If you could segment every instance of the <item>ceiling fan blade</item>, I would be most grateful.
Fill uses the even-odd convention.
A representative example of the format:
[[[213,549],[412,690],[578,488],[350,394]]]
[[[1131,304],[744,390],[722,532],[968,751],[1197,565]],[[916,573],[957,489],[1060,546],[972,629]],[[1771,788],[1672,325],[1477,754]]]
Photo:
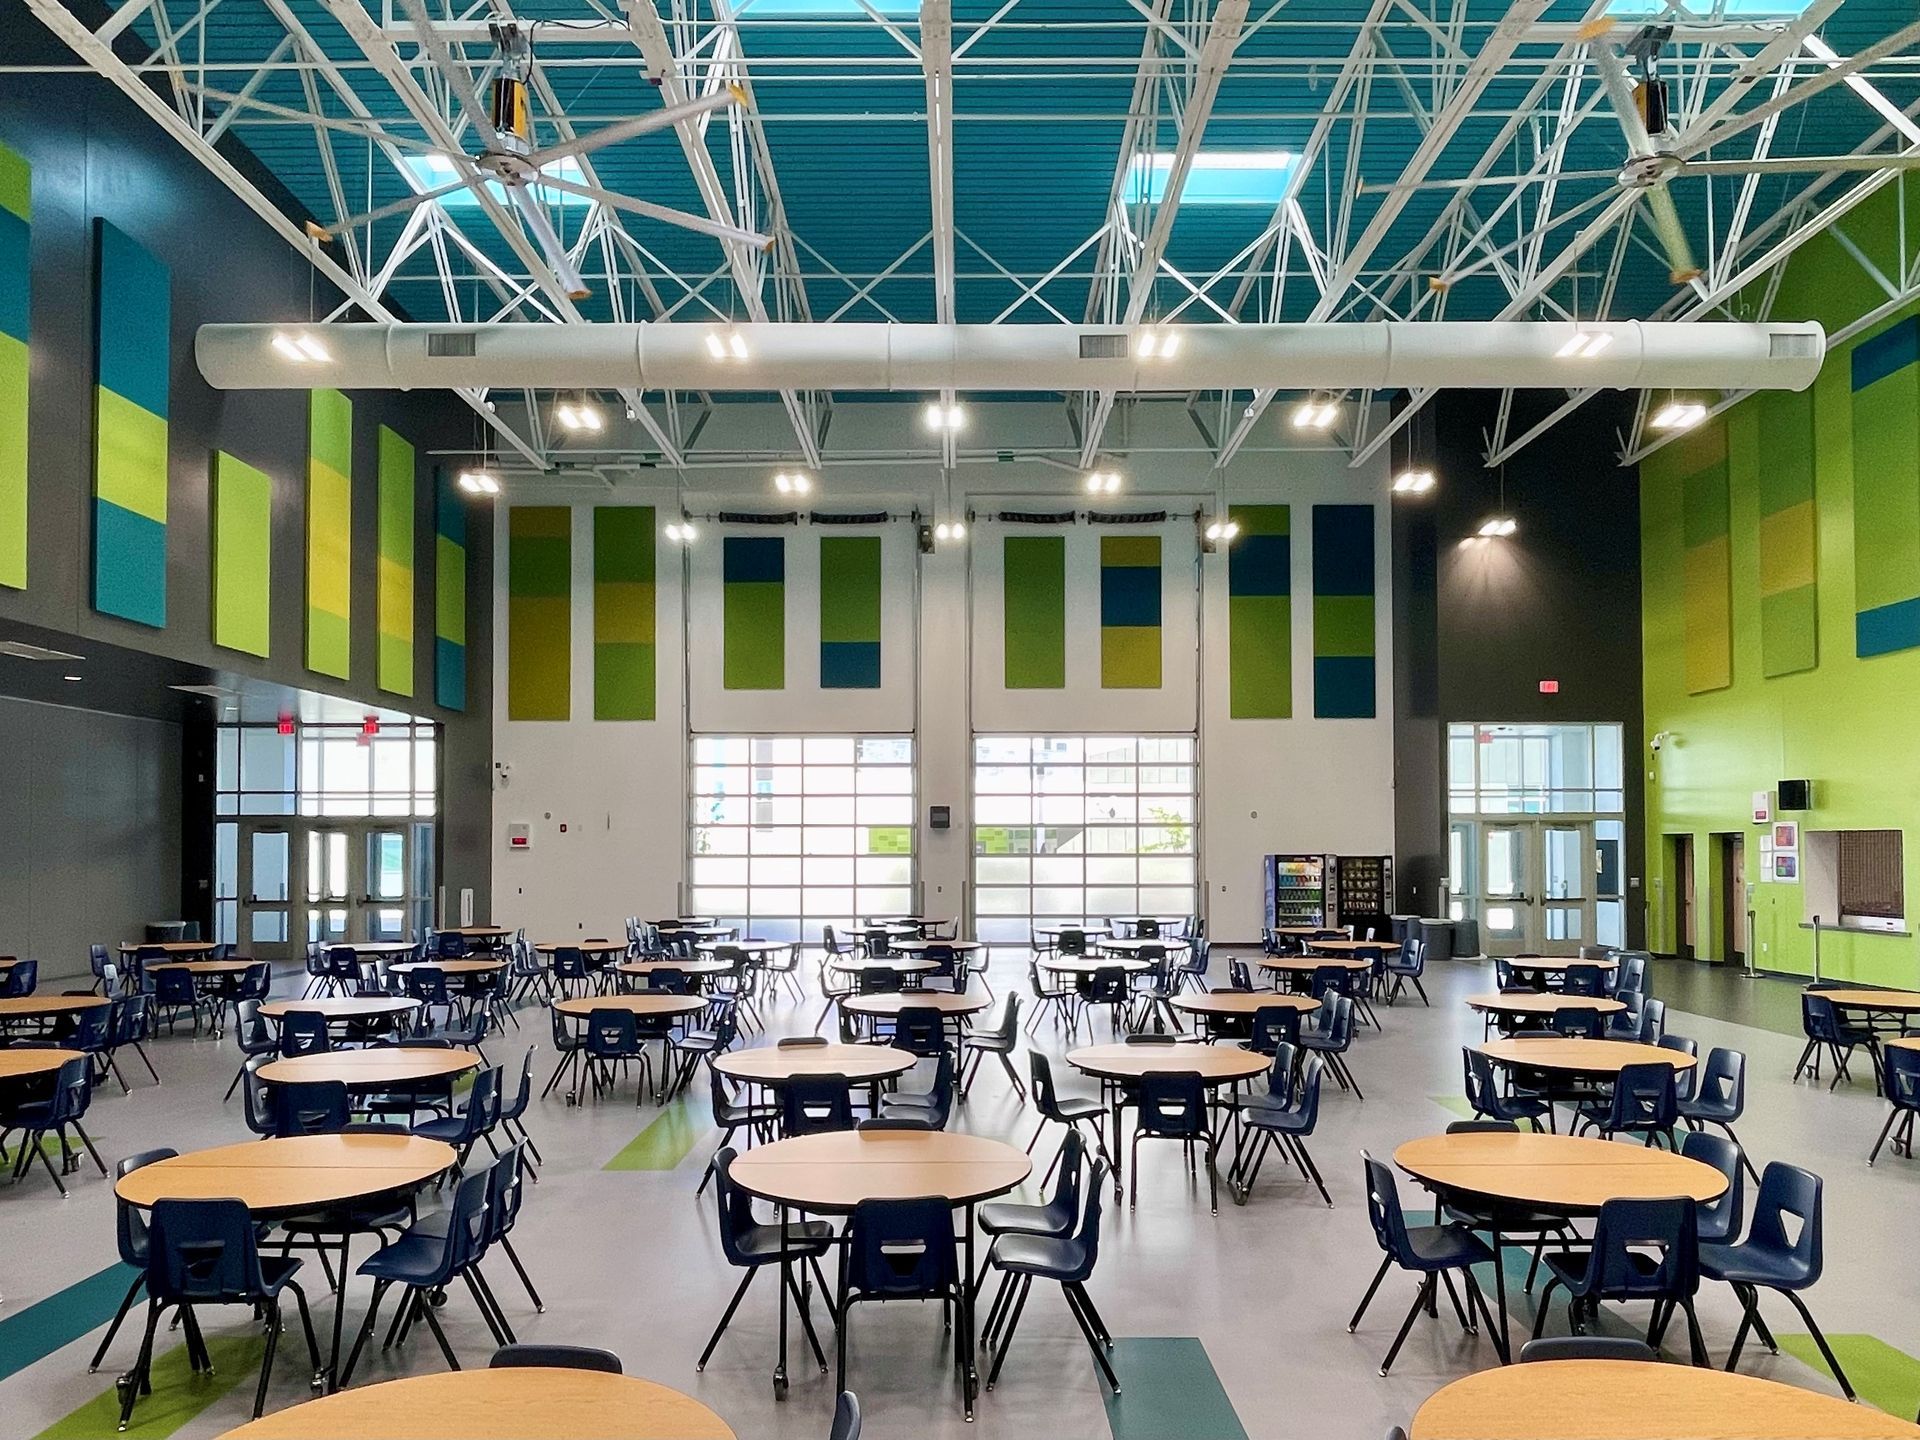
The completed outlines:
[[[600,128],[590,133],[536,152],[526,157],[526,163],[533,168],[540,168],[556,160],[589,152],[671,126],[732,104],[746,105],[746,92],[738,85],[729,85],[704,96]]]
[[[596,189],[543,174],[534,184],[583,197],[616,209],[658,220],[711,236],[725,242],[744,244],[763,251],[772,247],[773,239],[761,233],[727,225],[699,216],[603,189]]]
[[[318,227],[321,231],[319,238],[330,241],[339,233],[394,215],[404,213],[422,204],[470,187],[492,177],[474,174],[405,197],[401,199],[360,214],[335,221],[324,227]]]
[[[1651,221],[1669,262],[1671,282],[1677,285],[1686,284],[1702,273],[1693,258],[1689,242],[1672,196],[1663,183],[1647,189],[1644,197]]]
[[[1920,168],[1920,150],[1901,153],[1812,157],[1785,157],[1742,160],[1692,160],[1685,162],[1681,174],[1738,176],[1840,171],[1870,172],[1883,170]]]
[[[1357,194],[1368,195],[1407,191],[1439,191],[1501,186],[1520,187],[1559,181],[1575,181],[1599,179],[1617,180],[1617,172],[1613,170],[1587,170],[1583,171],[1562,171],[1555,174],[1508,176],[1487,176],[1476,179],[1464,177],[1405,183],[1360,184]]]
[[[583,277],[570,258],[542,208],[523,186],[508,187],[508,193],[523,222],[532,233],[556,279],[571,300],[577,301],[587,298],[591,292]]]

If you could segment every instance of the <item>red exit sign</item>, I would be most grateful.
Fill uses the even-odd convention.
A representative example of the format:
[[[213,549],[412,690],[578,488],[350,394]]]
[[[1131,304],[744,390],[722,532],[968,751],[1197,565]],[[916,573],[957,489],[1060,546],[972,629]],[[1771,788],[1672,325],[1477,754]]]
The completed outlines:
[[[1543,679],[1538,682],[1539,693],[1550,695],[1559,693],[1560,683],[1557,679]]]

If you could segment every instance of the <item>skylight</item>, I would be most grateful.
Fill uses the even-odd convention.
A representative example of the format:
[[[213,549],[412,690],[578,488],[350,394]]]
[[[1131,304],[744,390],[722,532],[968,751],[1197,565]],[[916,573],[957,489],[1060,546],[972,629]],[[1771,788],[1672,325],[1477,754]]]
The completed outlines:
[[[736,8],[736,17],[764,18],[774,16],[832,16],[865,14],[865,7],[857,0],[746,0]],[[919,0],[867,0],[872,9],[884,15],[918,16],[920,7]]]
[[[459,178],[463,171],[447,158],[438,154],[411,154],[401,157],[423,188],[435,188]],[[578,161],[569,155],[544,167],[541,173],[577,185],[586,183]],[[587,207],[595,203],[587,197],[551,188],[542,188],[538,193],[542,201],[569,207]],[[476,186],[442,196],[440,203],[450,208],[473,207],[479,205]],[[485,187],[498,202],[507,203],[504,188],[497,182],[489,181]]]
[[[1292,151],[1201,152],[1195,156],[1182,193],[1182,205],[1259,205],[1272,207],[1282,199],[1299,157]],[[1171,154],[1136,155],[1129,169],[1125,197],[1128,204],[1160,201],[1164,196],[1172,163]]]
[[[1699,19],[1769,19],[1798,17],[1806,11],[1811,0],[1723,0],[1717,16],[1709,0],[1701,0],[1695,5],[1668,4],[1666,0],[1613,0],[1608,9],[1609,15],[1638,18],[1660,18],[1664,16]]]

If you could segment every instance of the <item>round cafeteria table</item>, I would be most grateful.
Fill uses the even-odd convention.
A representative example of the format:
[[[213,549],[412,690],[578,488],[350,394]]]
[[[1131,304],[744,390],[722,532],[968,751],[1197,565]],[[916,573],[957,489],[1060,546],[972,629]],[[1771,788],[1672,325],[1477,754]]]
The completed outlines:
[[[601,954],[626,950],[626,942],[597,937],[549,941],[535,941],[533,947],[537,952],[548,953],[565,948],[577,949],[587,954]]]
[[[330,1210],[417,1187],[453,1166],[456,1156],[452,1145],[408,1135],[356,1135],[347,1133],[256,1140],[187,1153],[146,1165],[120,1178],[114,1189],[119,1200],[147,1210],[159,1199],[238,1198],[258,1220]],[[338,1371],[351,1236],[342,1232],[339,1252],[333,1261],[335,1275],[333,1333],[328,1367],[329,1387]]]
[[[784,950],[797,949],[800,942],[759,939],[741,939],[737,940],[702,940],[694,948],[702,952],[713,953],[723,950],[738,951],[745,955],[768,954]]]
[[[1836,1008],[1893,1014],[1909,1014],[1920,1011],[1920,993],[1905,991],[1868,988],[1836,988],[1810,992],[1827,998]]]
[[[732,1079],[777,1090],[793,1079],[832,1074],[843,1076],[852,1085],[866,1085],[869,1089],[869,1109],[878,1115],[880,1082],[899,1076],[914,1066],[917,1056],[889,1045],[830,1044],[788,1046],[774,1045],[729,1051],[715,1058],[713,1068]]]
[[[333,1051],[272,1060],[258,1071],[258,1079],[269,1084],[305,1083],[338,1081],[351,1092],[375,1091],[422,1082],[449,1079],[479,1068],[479,1057],[464,1049],[417,1048],[385,1046],[365,1049]]]
[[[1690,1196],[1703,1204],[1716,1199],[1728,1188],[1724,1175],[1712,1166],[1662,1149],[1554,1134],[1472,1132],[1429,1136],[1405,1142],[1393,1154],[1394,1163],[1443,1199],[1464,1199],[1470,1208],[1487,1211],[1497,1219],[1502,1212],[1533,1211],[1569,1217],[1595,1215],[1608,1199]],[[1497,1258],[1494,1270],[1498,1300],[1498,1333],[1494,1338],[1503,1359],[1508,1358],[1506,1297],[1502,1268]],[[1498,1258],[1502,1244],[1499,1228],[1491,1230],[1491,1243]]]
[[[1307,940],[1307,949],[1333,955],[1350,955],[1362,949],[1373,949],[1385,952],[1398,951],[1401,947],[1399,942],[1388,939],[1362,940],[1343,938],[1340,939]]]
[[[396,940],[370,941],[344,941],[328,943],[324,946],[327,950],[346,949],[353,951],[356,955],[381,956],[412,953],[418,947],[414,941]]]
[[[1122,955],[1104,956],[1057,956],[1042,958],[1038,962],[1042,969],[1066,974],[1089,975],[1103,970],[1136,973],[1150,969],[1151,962]]]
[[[393,964],[389,968],[391,973],[405,975],[421,969],[436,969],[451,977],[497,972],[506,968],[508,961],[504,959],[441,959]]]
[[[908,956],[871,958],[854,956],[832,958],[831,965],[836,970],[857,974],[872,970],[889,970],[902,975],[926,973],[938,968],[938,962]]]
[[[270,1001],[261,1005],[259,1013],[264,1017],[278,1021],[293,1011],[315,1012],[323,1016],[329,1028],[352,1023],[411,1015],[421,1003],[406,996],[348,996],[340,997]]]
[[[656,926],[656,930],[663,937],[678,938],[691,936],[697,939],[724,939],[736,935],[738,927],[714,925],[681,925],[679,926]]]
[[[1544,989],[1550,977],[1563,977],[1568,968],[1574,966],[1591,966],[1606,975],[1618,969],[1618,962],[1611,959],[1582,959],[1578,957],[1537,957],[1501,957],[1516,975],[1531,975],[1536,984]]]
[[[585,1024],[595,1011],[624,1010],[636,1016],[657,1019],[691,1016],[705,1009],[709,1001],[701,996],[653,991],[639,991],[565,998],[553,1002],[554,1012]],[[569,1093],[569,1102],[579,1100],[577,1082],[581,1051],[567,1052],[555,1077],[563,1070],[575,1076],[576,1089]],[[664,1073],[656,1078],[656,1098],[658,1098],[664,1078]]]
[[[219,1440],[473,1440],[720,1440],[734,1440],[734,1432],[705,1404],[669,1387],[641,1378],[570,1369],[516,1367],[428,1374],[360,1387],[286,1409],[226,1432]]]
[[[783,1284],[781,1288],[778,1362],[774,1376],[776,1395],[786,1390],[787,1304],[791,1264],[785,1253],[789,1208],[819,1214],[849,1214],[864,1200],[937,1196],[966,1211],[962,1235],[964,1250],[963,1279],[974,1275],[973,1206],[1018,1187],[1032,1171],[1031,1159],[1015,1146],[994,1139],[943,1131],[840,1131],[789,1138],[749,1149],[733,1161],[730,1178],[746,1192],[781,1206]],[[973,1316],[968,1305],[965,1324],[966,1414],[970,1420],[979,1379],[973,1360]]]
[[[1602,1015],[1624,1012],[1626,1007],[1624,1002],[1612,997],[1591,997],[1552,992],[1528,990],[1524,991],[1491,993],[1468,996],[1465,1003],[1475,1011],[1506,1016],[1546,1020],[1561,1010],[1592,1010]]]
[[[958,954],[975,952],[985,948],[984,942],[972,940],[945,940],[904,939],[889,941],[889,948],[908,954],[918,954],[934,948],[942,948]]]
[[[170,956],[207,955],[217,947],[214,941],[170,941],[162,942],[126,941],[117,946],[122,955],[132,955],[141,950],[158,950]]]
[[[110,1002],[104,997],[88,995],[68,996],[45,994],[0,998],[0,1028],[9,1028],[22,1022],[39,1020],[44,1031],[48,1023],[64,1016],[71,1016],[81,1011],[107,1006]]]
[[[54,1074],[63,1064],[80,1056],[84,1052],[54,1047],[19,1047],[15,1048],[0,1048],[0,1081],[9,1081]]]
[[[208,960],[172,960],[151,962],[147,967],[149,973],[160,969],[177,970],[199,976],[218,976],[242,974],[258,962],[245,959]]]
[[[1077,1069],[1101,1080],[1111,1107],[1112,1158],[1116,1200],[1121,1193],[1121,1111],[1128,1085],[1150,1072],[1197,1072],[1205,1086],[1229,1085],[1236,1090],[1240,1082],[1265,1073],[1272,1063],[1270,1057],[1236,1047],[1177,1042],[1146,1044],[1119,1043],[1084,1047],[1067,1052],[1066,1060]]]
[[[1171,1002],[1176,1009],[1192,1014],[1216,1018],[1251,1017],[1261,1009],[1274,1008],[1290,1008],[1304,1014],[1317,1010],[1321,1003],[1309,995],[1266,991],[1243,991],[1221,990],[1209,992],[1188,992],[1175,996]]]
[[[840,1002],[842,1007],[854,1013],[874,1017],[896,1017],[904,1008],[927,1008],[937,1010],[949,1018],[968,1016],[988,1008],[992,1002],[983,994],[971,993],[954,994],[942,991],[911,991],[848,997]]]
[[[1259,965],[1262,970],[1288,976],[1293,983],[1299,983],[1300,977],[1310,980],[1315,971],[1322,968],[1335,968],[1363,974],[1371,968],[1371,961],[1349,957],[1302,955],[1298,956],[1268,956],[1260,958]]]
[[[1665,1063],[1680,1071],[1691,1069],[1698,1063],[1695,1057],[1676,1050],[1636,1042],[1543,1036],[1531,1036],[1489,1041],[1477,1048],[1497,1064],[1549,1073],[1562,1078],[1588,1077],[1612,1081],[1626,1065]]]
[[[1920,1428],[1876,1409],[1792,1385],[1713,1369],[1658,1363],[1570,1360],[1500,1368],[1473,1373],[1438,1390],[1418,1410],[1411,1421],[1411,1440],[1808,1440],[1917,1440]]]
[[[728,973],[733,969],[733,962],[710,958],[671,959],[661,959],[623,962],[614,967],[618,974],[634,977],[645,977],[662,970],[677,971],[689,977]]]
[[[1096,937],[1095,942],[1101,950],[1124,955],[1136,955],[1144,949],[1156,947],[1169,951],[1190,949],[1190,942],[1185,938],[1174,936],[1167,936],[1158,938],[1110,938]]]
[[[502,939],[514,933],[510,928],[490,925],[475,925],[473,926],[449,927],[439,932],[445,934],[457,934],[470,939]]]

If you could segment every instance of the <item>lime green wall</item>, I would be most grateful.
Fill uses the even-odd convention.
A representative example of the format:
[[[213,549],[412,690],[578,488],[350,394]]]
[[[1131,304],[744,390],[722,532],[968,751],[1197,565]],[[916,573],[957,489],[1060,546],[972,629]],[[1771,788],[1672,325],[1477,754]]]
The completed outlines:
[[[1813,390],[1817,651],[1814,669],[1768,678],[1762,674],[1758,537],[1763,466],[1761,396],[1735,407],[1715,423],[1725,424],[1730,489],[1732,683],[1721,689],[1689,696],[1684,676],[1682,445],[1667,446],[1642,464],[1643,653],[1647,735],[1669,730],[1676,737],[1657,754],[1642,754],[1647,798],[1649,942],[1657,950],[1674,950],[1674,877],[1667,874],[1668,834],[1693,834],[1698,955],[1722,958],[1717,831],[1744,833],[1749,881],[1758,878],[1761,827],[1751,824],[1751,794],[1787,777],[1814,780],[1814,809],[1799,817],[1805,829],[1889,828],[1903,830],[1909,925],[1920,912],[1920,647],[1863,660],[1856,657],[1851,341],[1832,349]],[[1818,319],[1832,331],[1858,318],[1885,297],[1837,242],[1822,235],[1792,259],[1771,314],[1777,319]],[[1814,949],[1799,883],[1755,883],[1752,961],[1762,969],[1811,974]],[[1822,933],[1821,970],[1825,976],[1904,985],[1920,984],[1920,942],[1911,936]],[[1887,275],[1901,274],[1897,214],[1891,185],[1842,220],[1847,236]],[[1920,204],[1920,181],[1908,179],[1908,207]]]

